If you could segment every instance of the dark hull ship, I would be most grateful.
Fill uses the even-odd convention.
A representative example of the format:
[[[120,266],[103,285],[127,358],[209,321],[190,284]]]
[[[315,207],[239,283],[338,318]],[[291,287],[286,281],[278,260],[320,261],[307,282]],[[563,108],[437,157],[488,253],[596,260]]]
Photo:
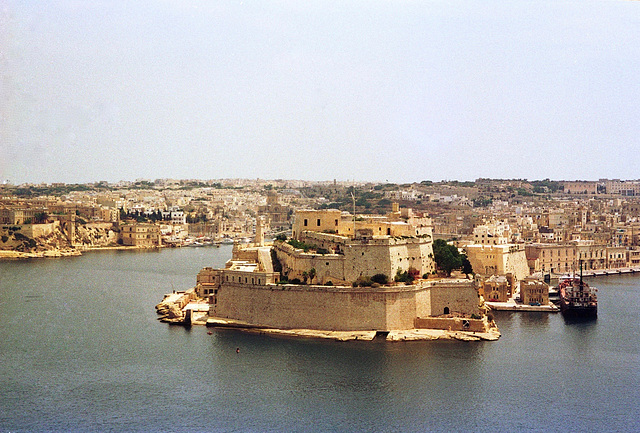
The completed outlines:
[[[591,287],[583,280],[581,271],[580,277],[567,277],[560,280],[558,287],[558,291],[560,302],[560,307],[562,312],[565,317],[585,318],[595,318],[597,315],[597,289]]]

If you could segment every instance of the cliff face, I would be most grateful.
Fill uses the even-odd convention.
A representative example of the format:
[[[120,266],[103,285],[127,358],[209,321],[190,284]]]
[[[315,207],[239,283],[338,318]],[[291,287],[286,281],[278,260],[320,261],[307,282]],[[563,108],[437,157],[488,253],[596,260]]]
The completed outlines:
[[[0,250],[21,252],[28,253],[40,253],[50,251],[57,251],[70,250],[79,247],[83,248],[113,246],[117,245],[117,234],[111,226],[94,226],[77,224],[75,228],[75,237],[73,245],[67,234],[57,223],[49,229],[45,231],[33,230],[30,226],[28,229],[23,226],[10,226],[0,227]]]
[[[75,244],[87,247],[98,247],[113,246],[117,245],[117,234],[111,225],[109,228],[102,226],[78,225],[76,227],[75,240]]]

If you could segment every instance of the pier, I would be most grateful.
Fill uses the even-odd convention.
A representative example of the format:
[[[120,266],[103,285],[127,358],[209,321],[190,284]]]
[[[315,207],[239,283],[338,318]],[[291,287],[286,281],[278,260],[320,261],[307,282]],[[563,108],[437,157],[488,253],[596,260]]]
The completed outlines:
[[[609,275],[629,274],[636,273],[640,273],[640,267],[625,267],[621,268],[604,269],[592,270],[583,270],[581,274],[585,277],[593,277]]]
[[[518,300],[517,300],[515,296],[510,298],[505,302],[484,301],[486,305],[492,310],[510,311],[543,312],[554,313],[560,311],[559,307],[550,302],[548,305],[534,305],[524,304]]]

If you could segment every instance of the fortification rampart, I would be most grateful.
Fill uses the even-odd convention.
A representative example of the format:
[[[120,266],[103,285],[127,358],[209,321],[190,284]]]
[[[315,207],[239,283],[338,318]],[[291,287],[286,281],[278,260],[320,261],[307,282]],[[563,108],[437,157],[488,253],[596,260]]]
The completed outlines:
[[[380,290],[365,288],[288,285],[252,285],[232,283],[224,283],[210,303],[210,316],[238,320],[262,327],[273,327],[287,329],[296,328],[326,330],[382,330],[413,329],[417,311],[416,300],[423,298],[428,288],[415,286],[401,286]]]
[[[316,282],[322,284],[328,282],[349,284],[363,276],[371,277],[376,274],[384,274],[392,281],[399,269],[402,273],[414,267],[420,275],[433,272],[434,268],[432,243],[429,238],[388,238],[390,237],[352,240],[344,237],[324,233],[310,232],[304,232],[302,237],[305,242],[327,250],[340,252],[322,255],[315,252],[306,253],[301,249],[297,249],[286,243],[280,242],[275,242],[276,254],[283,267],[283,273],[287,275],[289,279],[298,278],[302,279],[302,273],[314,268],[316,272]]]
[[[357,331],[372,330],[381,331],[414,329],[418,318],[426,318],[434,314],[433,307],[442,308],[445,302],[442,297],[445,293],[451,296],[453,291],[461,293],[445,303],[452,312],[463,312],[469,316],[479,313],[477,292],[472,281],[458,280],[444,284],[422,281],[414,285],[397,285],[374,288],[360,288],[343,286],[293,285],[261,285],[246,283],[242,280],[234,282],[223,281],[215,293],[210,296],[210,316],[241,321],[255,326],[287,329],[298,328],[337,331]]]

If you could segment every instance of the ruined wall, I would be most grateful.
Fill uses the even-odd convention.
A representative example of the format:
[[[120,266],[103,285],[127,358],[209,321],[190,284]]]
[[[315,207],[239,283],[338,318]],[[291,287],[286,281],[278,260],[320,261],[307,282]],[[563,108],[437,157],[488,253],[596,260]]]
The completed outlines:
[[[344,255],[334,254],[329,254],[323,255],[315,253],[303,253],[302,250],[297,250],[290,245],[285,243],[279,243],[275,247],[277,257],[281,264],[283,269],[283,274],[288,276],[290,280],[296,278],[302,279],[302,271],[308,272],[311,268],[316,269],[316,276],[313,283],[324,284],[330,281],[334,284],[347,283],[352,283],[344,280],[344,270],[345,260]]]

